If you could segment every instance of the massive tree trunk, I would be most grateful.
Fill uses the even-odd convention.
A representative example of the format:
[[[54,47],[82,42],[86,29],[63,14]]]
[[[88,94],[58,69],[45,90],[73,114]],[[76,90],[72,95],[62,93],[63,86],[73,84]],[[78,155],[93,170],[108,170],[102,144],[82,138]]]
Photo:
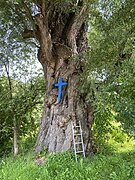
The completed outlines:
[[[39,129],[36,145],[35,151],[39,152],[46,148],[50,152],[58,152],[67,151],[72,148],[72,133],[71,122],[76,124],[80,121],[82,125],[84,141],[87,148],[91,151],[91,130],[93,119],[92,107],[88,107],[85,102],[85,98],[80,96],[78,91],[79,79],[79,75],[83,72],[85,63],[82,54],[87,48],[86,32],[87,30],[85,21],[86,15],[86,5],[80,4],[78,2],[78,8],[76,12],[69,10],[69,12],[64,12],[66,11],[61,9],[64,8],[64,5],[56,7],[52,4],[45,4],[43,0],[41,7],[41,12],[35,16],[36,28],[34,33],[39,42],[40,46],[38,53],[38,58],[41,63],[43,67],[46,84],[46,89],[44,110]],[[62,96],[60,103],[58,103],[57,96],[58,92],[58,88],[53,85],[59,81],[60,77],[62,77],[64,82],[68,82],[68,85],[63,87]],[[45,11],[48,5],[49,10]],[[65,6],[68,5],[65,1]],[[66,8],[70,8],[70,6]]]

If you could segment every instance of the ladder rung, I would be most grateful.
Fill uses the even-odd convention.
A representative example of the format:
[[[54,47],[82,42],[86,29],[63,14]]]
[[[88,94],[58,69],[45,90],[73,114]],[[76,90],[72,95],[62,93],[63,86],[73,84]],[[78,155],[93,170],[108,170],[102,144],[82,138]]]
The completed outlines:
[[[76,153],[83,153],[83,151],[76,151]]]
[[[85,152],[83,140],[82,134],[82,130],[80,120],[78,125],[77,123],[74,127],[72,122],[72,132],[73,138],[74,150],[76,162],[77,162],[77,154],[82,153],[85,158]],[[82,146],[80,150],[76,151],[77,149],[77,144],[80,144]],[[76,137],[79,136],[78,138]]]
[[[78,143],[74,143],[77,144],[82,144],[82,142],[76,142]]]

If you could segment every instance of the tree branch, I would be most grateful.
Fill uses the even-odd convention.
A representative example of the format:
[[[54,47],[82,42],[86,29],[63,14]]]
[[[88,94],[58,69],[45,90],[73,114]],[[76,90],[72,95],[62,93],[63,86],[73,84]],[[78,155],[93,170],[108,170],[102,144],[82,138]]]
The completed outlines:
[[[73,51],[74,54],[77,54],[77,50],[76,41],[77,34],[81,27],[84,21],[86,16],[87,6],[85,5],[81,7],[80,11],[76,14],[75,15],[69,26],[69,28],[67,36],[68,43],[69,47],[71,47]]]
[[[44,56],[46,57],[47,61],[51,62],[53,58],[52,57],[52,41],[51,36],[49,32],[48,26],[48,22],[44,20],[44,16],[40,13],[36,15],[35,18],[36,21],[39,28],[40,39],[39,40],[41,48],[43,55]]]
[[[44,17],[45,17],[45,0],[42,0],[42,7],[41,12]]]

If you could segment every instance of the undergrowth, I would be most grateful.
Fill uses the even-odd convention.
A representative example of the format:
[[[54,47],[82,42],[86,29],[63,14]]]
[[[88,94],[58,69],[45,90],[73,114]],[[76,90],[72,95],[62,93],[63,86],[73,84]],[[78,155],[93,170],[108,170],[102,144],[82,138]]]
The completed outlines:
[[[52,154],[46,155],[46,162],[40,166],[39,166],[34,162],[34,158],[33,153],[28,153],[25,155],[20,155],[15,158],[12,157],[2,158],[0,162],[0,179],[3,180],[135,180],[135,150],[131,150],[126,152],[115,152],[110,155],[100,154],[95,155],[88,157],[84,159],[80,157],[77,163],[75,162],[73,153],[62,153]]]

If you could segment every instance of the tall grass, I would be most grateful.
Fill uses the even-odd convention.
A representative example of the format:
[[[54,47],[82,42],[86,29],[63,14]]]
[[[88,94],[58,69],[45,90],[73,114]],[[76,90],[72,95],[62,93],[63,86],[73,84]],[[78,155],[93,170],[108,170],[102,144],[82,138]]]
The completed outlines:
[[[108,155],[100,154],[85,158],[85,159],[80,158],[77,164],[74,159],[74,155],[70,153],[53,154],[47,155],[47,161],[39,167],[34,161],[33,158],[34,158],[32,153],[27,153],[26,155],[22,155],[15,158],[11,157],[1,159],[0,166],[0,179],[3,180],[135,180],[135,151],[131,150],[133,151],[118,153],[113,153],[112,155]]]

